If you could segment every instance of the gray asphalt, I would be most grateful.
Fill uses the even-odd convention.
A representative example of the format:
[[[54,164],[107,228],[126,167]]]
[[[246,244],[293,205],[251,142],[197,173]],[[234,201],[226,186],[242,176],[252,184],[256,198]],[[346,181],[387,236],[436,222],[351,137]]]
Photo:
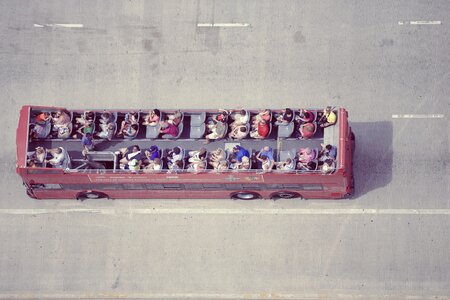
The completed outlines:
[[[450,238],[449,156],[450,32],[450,1],[59,1],[0,1],[0,102],[4,108],[0,180],[0,298],[33,299],[96,298],[211,299],[283,298],[288,299],[448,299],[450,294]],[[332,105],[346,107],[357,139],[355,162],[356,198],[344,201],[258,201],[246,202],[212,199],[85,201],[37,201],[27,198],[19,177],[15,175],[15,133],[19,108],[24,104],[65,106],[69,108],[118,108],[321,107]],[[197,27],[198,23],[249,23],[247,27]],[[413,25],[409,21],[442,21],[436,25]],[[83,24],[82,28],[57,27],[53,24]],[[422,118],[394,118],[405,114],[426,116]]]

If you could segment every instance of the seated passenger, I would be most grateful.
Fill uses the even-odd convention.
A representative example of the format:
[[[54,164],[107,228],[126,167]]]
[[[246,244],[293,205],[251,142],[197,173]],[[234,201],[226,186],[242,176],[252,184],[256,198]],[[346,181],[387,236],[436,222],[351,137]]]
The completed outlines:
[[[269,122],[271,121],[271,110],[269,109],[265,109],[261,111],[257,114],[258,115],[253,116],[251,121],[252,125],[252,128],[257,128],[259,122],[262,120]]]
[[[189,156],[190,156],[188,160],[191,164],[192,163],[200,161],[204,162],[206,159],[207,154],[207,150],[204,148],[199,149],[201,150],[195,151],[189,151]]]
[[[207,144],[211,142],[211,140],[215,140],[223,138],[226,134],[226,130],[227,128],[225,124],[226,121],[222,118],[219,119],[221,120],[212,119],[208,125],[206,126],[208,134],[204,137],[206,138],[205,144]]]
[[[226,157],[226,152],[221,148],[219,148],[215,150],[210,152],[210,154],[208,158],[208,163],[215,169],[217,169],[222,161],[225,161]]]
[[[160,155],[158,147],[154,145],[152,145],[149,149],[145,149],[141,150],[141,155],[144,160],[146,163],[151,162],[158,158],[159,159],[160,159]]]
[[[319,126],[324,128],[332,125],[336,124],[337,118],[337,117],[331,106],[327,106],[324,110],[319,119],[318,118],[318,122]]]
[[[198,160],[194,160],[196,161],[189,162],[187,169],[189,171],[193,172],[197,172],[202,171],[206,169],[206,161]]]
[[[231,130],[228,135],[229,138],[236,139],[240,139],[238,140],[245,138],[247,135],[248,134],[246,125],[241,125],[243,124],[237,125],[233,125],[235,124],[234,122],[231,126]]]
[[[46,158],[46,153],[44,148],[40,146],[36,147],[35,151],[31,157],[30,158],[35,160],[38,163],[42,164]]]
[[[322,148],[323,148],[319,153],[319,160],[324,161],[327,159],[330,159],[335,160],[337,155],[337,147],[330,144],[327,144],[326,146],[323,144],[321,144]]]
[[[111,113],[107,111],[105,111],[101,114],[100,119],[100,124],[104,124],[106,125],[115,121],[114,119],[114,115]]]
[[[313,171],[317,169],[317,162],[315,161],[310,161],[306,163],[307,162],[298,161],[297,165],[297,169],[299,170],[308,171]]]
[[[76,118],[75,121],[75,129],[79,129],[77,128],[85,124],[87,122],[94,123],[95,119],[95,113],[91,111],[85,111],[82,115],[82,116]]]
[[[250,158],[246,156],[243,156],[241,161],[239,162],[234,163],[230,165],[231,168],[235,170],[246,170],[250,169]]]
[[[60,167],[63,165],[65,157],[65,149],[62,147],[56,147],[58,148],[48,149],[47,148],[47,153],[51,155],[52,157],[51,159],[47,160],[46,159],[46,163],[51,165],[55,167]]]
[[[252,130],[250,133],[250,137],[258,139],[262,139],[266,138],[269,134],[269,132],[270,128],[268,123],[264,120],[260,120],[258,123],[257,128]]]
[[[156,158],[153,160],[149,161],[149,162],[143,169],[144,173],[150,173],[153,171],[157,171],[161,170],[161,160],[160,158]]]
[[[262,169],[269,172],[272,170],[275,163],[273,156],[273,149],[268,146],[266,146],[263,148],[257,153],[256,158],[256,159],[262,163]]]
[[[47,128],[45,124],[35,123],[37,124],[30,124],[30,139],[32,140],[34,139],[45,138],[47,133]]]
[[[62,110],[58,110],[55,114],[53,118],[53,127],[56,132],[60,127],[67,127],[68,125],[71,121],[70,116],[66,111]]]
[[[76,132],[73,136],[74,139],[81,138],[87,134],[93,134],[94,126],[94,125],[93,121],[85,121],[84,124],[79,127],[78,127]]]
[[[312,149],[308,147],[306,148],[300,148],[299,153],[299,162],[303,163],[307,163],[317,158],[317,154],[315,149]]]
[[[243,158],[245,157],[247,158],[246,160],[245,158],[246,162],[248,158],[248,162],[249,163],[250,154],[249,153],[246,149],[238,145],[236,145],[235,147],[234,145],[232,156],[231,154],[229,159],[230,163],[230,168],[234,169],[238,169],[242,164]]]
[[[116,136],[121,137],[123,136],[128,137],[133,137],[137,134],[138,126],[138,115],[137,113],[132,111],[133,112],[126,113],[124,119],[121,123],[121,126]]]
[[[183,162],[181,160],[177,160],[173,162],[168,162],[169,172],[171,172],[178,171],[183,169]]]
[[[231,113],[230,116],[230,117],[233,121],[231,125],[232,128],[239,125],[244,125],[248,123],[249,121],[249,115],[246,110],[243,109],[238,112]]]
[[[130,160],[125,167],[125,169],[128,169],[132,171],[137,172],[141,169],[142,163],[142,161],[134,158]]]
[[[177,161],[181,161],[183,158],[183,152],[181,148],[179,147],[175,147],[171,150],[169,150],[166,157],[167,161],[168,164],[172,164],[176,162]]]
[[[51,121],[51,116],[49,112],[43,112],[39,114],[35,117],[35,123],[40,124],[44,124],[50,121]]]
[[[275,123],[277,125],[286,125],[290,123],[293,119],[294,118],[294,114],[292,110],[289,108],[285,108],[287,109],[282,110],[280,114],[277,117],[277,119]]]
[[[324,174],[329,174],[333,173],[336,167],[336,165],[335,161],[331,159],[328,159],[324,161],[323,164],[319,164],[321,173]]]
[[[316,125],[313,123],[304,123],[300,125],[299,130],[299,139],[309,139],[313,137],[315,133],[316,129]]]
[[[137,133],[138,129],[138,124],[127,124],[129,123],[125,124],[123,129],[121,133],[122,136],[127,137],[135,137]]]
[[[276,168],[277,170],[286,171],[291,171],[295,169],[294,160],[290,159],[292,158],[287,158],[285,161],[279,162],[276,163]]]
[[[114,123],[110,123],[106,124],[100,123],[100,125],[101,131],[97,133],[97,137],[101,139],[106,139],[110,141],[111,141],[114,136],[115,126],[115,124]]]
[[[178,126],[180,123],[182,119],[183,114],[182,113],[180,110],[177,110],[174,114],[170,115],[168,115],[168,123],[175,125],[173,126]]]
[[[84,159],[87,159],[87,153],[94,150],[94,146],[93,137],[92,133],[86,133],[88,134],[84,135],[83,136],[81,139],[82,150],[82,154]]]
[[[314,113],[305,109],[299,109],[299,111],[298,115],[295,116],[295,122],[299,124],[314,122]]]
[[[177,126],[169,122],[162,122],[161,124],[160,133],[162,134],[161,138],[167,139],[168,138],[177,137],[179,132],[179,130]]]
[[[157,109],[153,109],[155,110],[150,110],[148,115],[146,117],[145,115],[144,121],[142,124],[142,125],[149,126],[154,126],[158,125],[160,118],[160,111]]]

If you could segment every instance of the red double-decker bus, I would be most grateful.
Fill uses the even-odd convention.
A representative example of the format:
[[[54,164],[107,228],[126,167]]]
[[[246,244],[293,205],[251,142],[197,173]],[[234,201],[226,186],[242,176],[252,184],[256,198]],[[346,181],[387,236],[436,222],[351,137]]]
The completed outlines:
[[[28,195],[36,199],[85,199],[104,198],[109,199],[132,198],[202,198],[265,199],[295,198],[304,199],[339,199],[349,197],[353,191],[353,179],[352,162],[355,139],[348,121],[348,112],[343,108],[333,108],[334,123],[329,125],[323,109],[308,109],[310,120],[304,121],[304,110],[291,110],[292,115],[286,117],[286,110],[241,110],[233,112],[222,112],[218,110],[156,110],[158,117],[151,125],[147,116],[148,111],[112,110],[106,112],[110,126],[102,120],[105,110],[69,110],[60,107],[22,106],[16,136],[17,150],[16,172],[21,176]],[[88,132],[93,133],[94,148],[85,147],[80,140]],[[171,122],[177,129],[172,137],[160,132]],[[243,127],[240,139],[229,137],[230,133],[238,127]],[[158,165],[148,157],[150,149],[157,150]],[[269,114],[264,125],[266,130],[258,131],[263,116]],[[131,151],[140,155],[138,159],[129,158]],[[305,135],[306,121],[313,125]],[[222,155],[215,164],[213,153]],[[89,131],[82,123],[89,119]],[[263,149],[270,151],[269,155],[261,155]],[[198,150],[203,153],[203,157],[198,158]],[[178,154],[176,162],[170,161]],[[238,154],[243,148],[245,153]],[[217,123],[222,126],[219,131]],[[65,118],[61,119],[61,112]],[[222,168],[218,167],[223,162]]]

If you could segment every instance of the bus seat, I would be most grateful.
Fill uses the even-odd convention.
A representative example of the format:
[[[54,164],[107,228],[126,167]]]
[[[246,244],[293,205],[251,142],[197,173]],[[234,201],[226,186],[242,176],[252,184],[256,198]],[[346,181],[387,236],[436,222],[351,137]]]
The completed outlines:
[[[205,123],[202,123],[198,126],[192,126],[192,122],[191,121],[190,134],[190,138],[193,139],[197,139],[202,138],[205,132],[206,127]]]
[[[57,138],[62,139],[66,139],[70,137],[71,137],[72,132],[73,128],[73,124],[71,123],[70,123],[66,126],[68,127],[59,128],[58,131]]]
[[[177,136],[173,137],[169,137],[169,139],[176,139],[180,138],[181,134],[183,133],[184,125],[182,122],[178,125],[178,132]]]
[[[279,151],[279,161],[284,161],[288,158],[295,159],[297,155],[296,149],[291,149],[289,150],[283,150]]]
[[[36,123],[35,126],[41,126],[45,127],[45,129],[42,134],[38,135],[37,138],[42,139],[44,139],[48,137],[50,133],[52,128],[52,124],[51,121],[46,121],[45,124],[40,124]]]
[[[201,126],[201,124],[205,122],[206,116],[206,112],[202,112],[197,114],[193,114],[192,113],[190,122],[191,128],[195,126],[196,127]]]
[[[281,138],[288,138],[292,135],[294,128],[294,123],[293,121],[285,125],[281,124],[282,125],[278,125],[278,137]]]
[[[146,138],[149,139],[154,139],[158,138],[160,131],[160,129],[161,127],[159,123],[157,125],[153,126],[147,125],[146,128]]]
[[[87,153],[87,157],[89,161],[93,161],[97,162],[101,161],[106,162],[113,162],[113,169],[115,170],[117,167],[117,157],[115,153],[110,151],[90,151],[88,152]]]

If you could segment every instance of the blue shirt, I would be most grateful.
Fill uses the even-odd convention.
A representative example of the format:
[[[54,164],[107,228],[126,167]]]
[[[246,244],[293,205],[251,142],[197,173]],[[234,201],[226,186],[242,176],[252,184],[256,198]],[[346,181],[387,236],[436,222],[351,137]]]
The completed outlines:
[[[93,140],[88,138],[85,136],[83,136],[81,140],[81,143],[83,147],[86,146],[93,146]]]
[[[330,157],[336,158],[337,154],[337,148],[336,146],[332,146],[332,147],[331,151],[330,149],[328,153]]]
[[[272,161],[273,160],[274,160],[273,156],[273,152],[272,148],[268,148],[270,149],[268,151],[264,151],[264,150],[260,152],[260,156],[264,156],[263,155],[267,157],[268,157],[268,159]]]
[[[249,152],[245,149],[241,147],[239,151],[239,152],[236,153],[236,159],[238,162],[242,162],[242,158],[245,156],[250,157]]]

